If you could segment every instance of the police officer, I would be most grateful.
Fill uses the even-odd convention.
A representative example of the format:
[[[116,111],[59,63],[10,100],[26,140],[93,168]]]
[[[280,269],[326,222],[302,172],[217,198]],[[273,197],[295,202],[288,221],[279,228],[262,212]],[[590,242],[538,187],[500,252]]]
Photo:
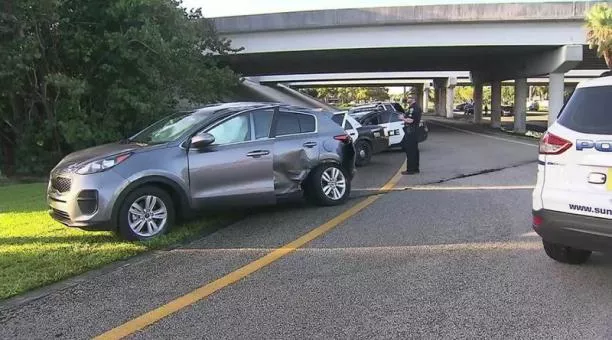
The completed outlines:
[[[418,146],[418,129],[422,114],[422,109],[415,100],[414,97],[410,96],[407,101],[409,106],[405,114],[400,115],[400,119],[404,122],[404,136],[401,143],[402,147],[406,154],[407,160],[407,170],[401,173],[404,175],[411,175],[420,173],[419,166],[419,158],[420,158]]]

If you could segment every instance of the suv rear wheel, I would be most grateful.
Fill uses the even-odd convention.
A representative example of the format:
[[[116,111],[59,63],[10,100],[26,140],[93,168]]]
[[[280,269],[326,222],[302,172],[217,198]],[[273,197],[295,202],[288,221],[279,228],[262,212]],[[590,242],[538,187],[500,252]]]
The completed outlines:
[[[351,187],[351,183],[349,177],[344,169],[340,165],[331,163],[322,165],[314,169],[310,175],[307,182],[304,187],[307,198],[319,205],[326,206],[331,206],[343,204],[349,198]]]
[[[592,252],[590,251],[578,249],[558,244],[551,243],[546,241],[543,241],[544,250],[548,256],[555,260],[559,262],[571,264],[581,264],[586,262],[589,258]]]
[[[137,189],[130,193],[123,202],[119,213],[118,230],[121,236],[128,240],[148,240],[164,234],[174,225],[175,215],[174,205],[170,196],[163,190],[153,186],[146,186]]]

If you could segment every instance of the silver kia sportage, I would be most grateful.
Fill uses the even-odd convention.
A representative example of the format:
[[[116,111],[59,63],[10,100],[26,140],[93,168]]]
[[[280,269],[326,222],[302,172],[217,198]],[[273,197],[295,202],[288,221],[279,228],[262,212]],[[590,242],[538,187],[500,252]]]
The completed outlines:
[[[355,169],[355,154],[353,142],[343,129],[331,120],[331,113],[274,103],[227,103],[210,105],[194,111],[177,113],[160,120],[129,139],[76,152],[67,156],[51,171],[47,196],[51,216],[65,225],[90,230],[115,230],[126,239],[148,239],[166,233],[178,218],[200,209],[235,206],[252,206],[274,204],[279,197],[303,192],[307,198],[320,205],[338,205],[348,200]]]

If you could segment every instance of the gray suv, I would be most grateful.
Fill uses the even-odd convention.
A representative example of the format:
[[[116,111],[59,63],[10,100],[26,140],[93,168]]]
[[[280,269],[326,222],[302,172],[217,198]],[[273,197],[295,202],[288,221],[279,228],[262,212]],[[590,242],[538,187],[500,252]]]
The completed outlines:
[[[171,228],[177,218],[205,208],[266,205],[275,203],[279,197],[303,192],[307,198],[320,205],[338,205],[348,200],[355,169],[355,152],[352,140],[339,125],[333,122],[331,113],[274,103],[228,103],[210,105],[194,111],[177,113],[160,120],[129,139],[76,152],[67,156],[51,171],[47,197],[51,216],[65,225],[90,230],[117,230],[126,240],[147,239],[163,234]]]

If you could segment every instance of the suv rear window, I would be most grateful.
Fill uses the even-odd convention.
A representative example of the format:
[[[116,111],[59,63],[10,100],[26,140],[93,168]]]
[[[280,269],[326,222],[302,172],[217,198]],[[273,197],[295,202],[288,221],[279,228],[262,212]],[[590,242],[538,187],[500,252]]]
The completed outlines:
[[[612,86],[594,87],[580,88],[575,91],[563,109],[558,120],[560,124],[568,128],[577,132],[591,134],[612,134]]]

